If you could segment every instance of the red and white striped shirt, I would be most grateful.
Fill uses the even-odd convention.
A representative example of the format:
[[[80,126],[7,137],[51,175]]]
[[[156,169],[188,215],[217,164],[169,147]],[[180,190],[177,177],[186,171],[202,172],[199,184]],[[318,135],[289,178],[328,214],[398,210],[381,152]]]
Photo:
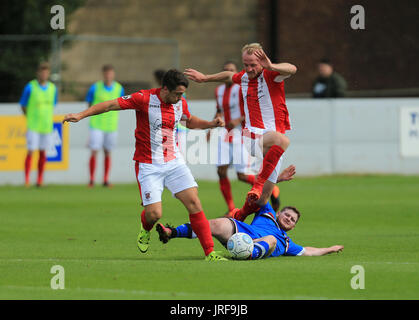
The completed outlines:
[[[233,84],[230,86],[225,85],[227,84],[222,84],[216,88],[215,93],[216,102],[217,106],[217,111],[223,113],[225,123],[228,124],[232,120],[239,119],[242,115],[239,100],[239,96],[241,95],[240,88],[239,84]]]
[[[182,97],[178,103],[174,104],[167,104],[162,101],[160,97],[160,88],[156,89],[142,90],[131,95],[118,98],[118,103],[122,109],[135,109],[137,125],[135,132],[136,144],[135,154],[133,159],[142,163],[164,163],[180,157],[180,153],[176,141],[176,126],[180,121],[189,119],[191,116],[189,112],[186,100]]]
[[[262,73],[257,78],[249,79],[247,74],[244,70],[233,75],[233,82],[241,85],[241,90],[243,97],[243,104],[245,119],[245,126],[251,133],[262,134],[267,131],[277,131],[283,133],[287,130],[291,129],[288,112],[285,101],[284,82],[285,76],[281,76],[279,72],[264,69]]]

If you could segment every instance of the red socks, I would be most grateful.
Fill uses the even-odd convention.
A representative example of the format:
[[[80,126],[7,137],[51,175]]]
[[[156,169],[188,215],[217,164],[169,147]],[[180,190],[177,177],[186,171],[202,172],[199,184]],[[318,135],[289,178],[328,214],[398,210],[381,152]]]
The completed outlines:
[[[93,155],[91,155],[89,162],[90,181],[91,182],[95,181],[94,180],[96,165],[96,157]]]
[[[200,242],[206,256],[213,251],[214,244],[210,228],[209,223],[203,211],[193,214],[189,214],[189,217],[192,229],[197,236]]]
[[[108,183],[110,170],[111,166],[111,156],[109,155],[104,157],[104,177],[103,181],[104,183]],[[90,179],[90,183],[93,183],[95,178],[96,162],[96,156],[92,154],[89,160],[89,167]]]
[[[270,148],[264,157],[261,171],[258,175],[257,179],[253,187],[262,190],[264,184],[274,170],[280,159],[280,158],[284,152],[284,151],[280,146],[276,145],[275,145],[271,147]]]
[[[150,231],[153,228],[154,224],[148,223],[145,216],[145,210],[143,210],[141,214],[141,222],[143,227],[146,231]]]
[[[47,158],[46,157],[46,151],[39,151],[38,168],[37,185],[42,185],[43,181],[43,175]],[[25,166],[24,170],[25,174],[25,185],[29,185],[30,181],[30,173],[31,169],[32,155],[27,154],[26,158],[25,159]]]
[[[234,219],[238,220],[243,222],[246,218],[247,216],[260,210],[260,206],[255,202],[250,203],[246,200],[243,207],[241,208],[239,212],[235,214]]]
[[[108,154],[108,156],[105,156],[104,161],[104,183],[107,183],[108,181],[109,174],[111,165],[111,158]]]
[[[222,178],[219,180],[220,188],[221,191],[227,204],[228,208],[229,211],[233,210],[235,207],[232,195],[230,182],[228,178],[226,177],[227,178]]]
[[[28,154],[27,155],[25,161],[25,184],[28,185],[30,185],[29,184],[31,165],[32,156]]]
[[[38,176],[37,183],[38,185],[42,185],[43,181],[43,176],[46,160],[46,153],[45,151],[41,151],[39,152],[38,169]]]

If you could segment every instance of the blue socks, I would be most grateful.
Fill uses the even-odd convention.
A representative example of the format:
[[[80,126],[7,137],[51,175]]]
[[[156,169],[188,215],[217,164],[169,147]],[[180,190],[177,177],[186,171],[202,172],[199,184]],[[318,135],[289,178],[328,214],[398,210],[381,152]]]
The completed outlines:
[[[193,231],[190,223],[187,223],[180,225],[174,229],[176,229],[176,236],[174,237],[183,238],[187,238],[192,239],[197,237],[195,233]]]
[[[259,241],[261,242],[255,242],[254,244],[254,248],[251,257],[252,260],[264,258],[268,252],[269,250],[269,245],[268,243],[264,241]]]

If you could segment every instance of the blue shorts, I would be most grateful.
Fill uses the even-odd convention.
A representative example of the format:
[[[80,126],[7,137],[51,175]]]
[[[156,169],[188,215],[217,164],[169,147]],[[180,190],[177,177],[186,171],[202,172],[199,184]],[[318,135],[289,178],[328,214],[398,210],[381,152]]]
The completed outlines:
[[[244,233],[248,234],[252,239],[257,239],[262,237],[265,236],[260,233],[259,228],[257,228],[251,225],[249,225],[243,222],[230,218],[230,219],[233,223],[235,226],[235,233],[241,232]]]

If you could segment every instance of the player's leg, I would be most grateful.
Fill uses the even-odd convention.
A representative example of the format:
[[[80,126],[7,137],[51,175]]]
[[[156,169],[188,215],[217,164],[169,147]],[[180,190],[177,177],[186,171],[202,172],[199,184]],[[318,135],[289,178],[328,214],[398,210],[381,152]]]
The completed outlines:
[[[252,260],[268,257],[272,254],[276,247],[277,241],[275,237],[271,235],[269,235],[254,240],[254,248],[251,257]]]
[[[235,208],[235,207],[232,194],[231,185],[228,176],[228,165],[224,165],[220,166],[217,166],[217,172],[219,179],[219,184],[221,192],[227,204],[228,208],[228,212],[229,212]]]
[[[252,185],[252,187],[256,180],[256,176],[254,175],[246,174],[241,172],[237,172],[237,176],[238,180],[251,185]]]
[[[137,238],[137,245],[140,251],[143,253],[147,252],[149,245],[151,233],[150,232],[157,221],[161,218],[162,214],[162,207],[161,202],[157,202],[147,205],[145,205],[144,209],[141,214],[141,220],[140,231]]]
[[[26,135],[27,145],[27,152],[25,160],[24,168],[25,180],[25,186],[29,186],[30,180],[30,175],[32,160],[32,156],[34,151],[38,149],[39,149],[39,133],[28,130],[27,131]]]
[[[95,178],[96,164],[96,160],[99,149],[100,151],[103,147],[104,135],[103,131],[96,129],[92,129],[92,127],[89,131],[89,140],[88,145],[91,152],[90,154],[89,163],[89,187],[93,187],[94,185]]]
[[[231,161],[230,152],[230,147],[228,131],[224,128],[215,131],[218,133],[216,136],[218,144],[217,147],[217,172],[219,179],[219,184],[221,192],[224,198],[228,208],[228,213],[235,207],[232,195],[231,189],[231,185],[227,174],[229,165]]]
[[[32,153],[34,153],[30,150],[27,150],[27,153],[25,159],[24,170],[25,182],[25,186],[29,186],[30,182],[30,176],[32,157]]]
[[[156,229],[159,234],[160,242],[167,243],[170,239],[177,238],[184,238],[193,239],[198,237],[193,230],[191,224],[187,223],[174,227],[168,226],[170,225],[163,226],[163,224],[157,223]],[[234,226],[233,222],[229,219],[225,218],[218,218],[209,220],[210,227],[212,236],[216,238],[225,246],[228,240],[234,232]]]
[[[172,195],[179,199],[183,203],[189,214],[189,219],[193,230],[199,239],[207,260],[212,261],[225,260],[224,258],[216,254],[213,249],[214,243],[211,234],[209,223],[203,211],[201,203],[198,194],[197,185],[189,169],[182,161],[178,159],[171,162],[169,169],[169,173],[165,178],[165,185],[172,193]]]
[[[109,132],[105,133],[104,138],[104,173],[103,184],[106,188],[107,187],[111,186],[109,182],[109,177],[111,166],[111,152],[114,148],[116,144],[117,138],[117,131],[113,131],[115,132]]]
[[[110,186],[109,181],[109,176],[111,165],[111,151],[106,149],[104,149],[104,171],[103,182],[103,186],[108,187]]]
[[[43,183],[43,179],[44,171],[47,159],[46,152],[50,147],[52,142],[52,134],[40,134],[39,137],[39,150],[38,169],[37,186],[40,187]]]
[[[252,174],[248,174],[248,171],[250,171],[251,163],[251,158],[245,146],[242,142],[240,135],[240,139],[236,139],[233,145],[233,164],[236,171],[238,180],[244,182],[253,186],[256,180],[256,176]]]
[[[247,197],[242,209],[234,209],[231,213],[231,217],[240,221],[244,221],[248,215],[252,214],[256,212],[263,206],[267,203],[270,197],[272,202],[272,206],[276,212],[279,208],[280,203],[279,200],[279,191],[278,194],[278,201],[276,202],[272,201],[272,197],[271,196],[275,190],[276,188],[280,189],[276,185],[280,172],[281,162],[281,158],[266,182],[264,184],[260,198],[256,201],[250,201]]]
[[[259,173],[255,183],[252,188],[252,189],[248,194],[248,199],[250,202],[255,201],[259,199],[262,193],[264,185],[275,169],[282,155],[288,147],[290,142],[288,138],[284,135],[278,132],[270,131],[263,135],[261,139],[259,139],[260,147],[262,148],[264,156],[261,169]]]
[[[183,203],[189,214],[189,219],[191,223],[192,229],[195,233],[199,239],[202,247],[206,256],[212,252],[214,245],[211,234],[209,223],[202,209],[201,203],[198,196],[198,192],[196,187],[192,187],[179,192],[174,195]]]
[[[162,214],[161,197],[164,187],[164,171],[159,165],[148,164],[136,162],[135,165],[135,171],[141,199],[144,209],[141,214],[140,230],[137,239],[137,245],[140,251],[144,253],[148,250],[150,238],[150,232],[157,221],[161,218]]]

